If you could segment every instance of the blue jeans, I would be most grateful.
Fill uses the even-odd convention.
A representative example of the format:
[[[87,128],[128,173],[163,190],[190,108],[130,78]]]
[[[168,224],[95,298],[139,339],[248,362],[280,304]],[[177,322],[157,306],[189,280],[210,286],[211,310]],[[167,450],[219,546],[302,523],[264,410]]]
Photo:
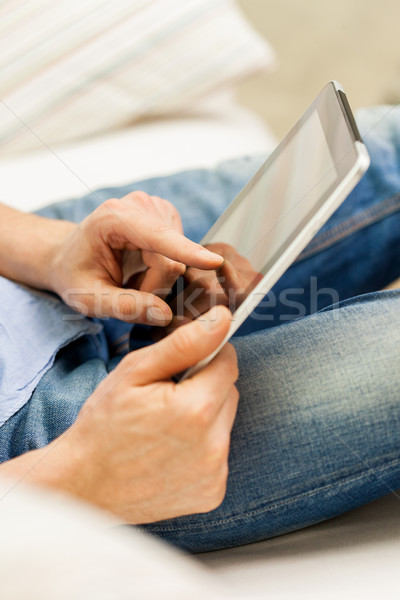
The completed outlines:
[[[366,176],[279,282],[234,339],[240,365],[240,405],[232,434],[227,495],[221,506],[210,513],[183,517],[144,526],[143,529],[187,550],[199,552],[258,541],[319,522],[370,501],[400,487],[400,291],[377,291],[400,275],[400,109],[381,108],[360,113],[358,122],[373,161]],[[0,429],[0,456],[3,461],[50,442],[74,422],[81,405],[126,351],[129,327],[109,320],[99,336],[86,336],[61,351],[53,367],[43,376],[30,401]],[[102,190],[79,201],[62,203],[40,212],[49,216],[79,220],[105,199],[123,195],[135,188],[171,199],[182,213],[186,235],[197,241],[260,164],[262,157],[225,163],[215,171],[196,171],[142,182],[122,188]],[[139,329],[133,327],[132,339],[137,341]]]

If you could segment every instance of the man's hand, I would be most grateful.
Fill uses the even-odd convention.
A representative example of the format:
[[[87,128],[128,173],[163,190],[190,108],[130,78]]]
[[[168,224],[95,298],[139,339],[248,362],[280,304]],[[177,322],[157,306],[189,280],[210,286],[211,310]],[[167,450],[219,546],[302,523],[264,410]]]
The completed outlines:
[[[0,275],[37,288],[57,292],[68,305],[87,316],[115,317],[128,322],[136,322],[163,326],[172,319],[171,309],[163,300],[179,275],[183,273],[187,265],[207,270],[217,268],[224,259],[183,237],[181,220],[177,211],[169,201],[140,192],[134,192],[119,200],[111,199],[102,205],[78,225],[66,221],[54,220],[20,212],[0,204]]]
[[[194,319],[216,305],[223,305],[228,307],[233,314],[250,292],[262,280],[262,274],[255,271],[248,259],[238,253],[234,247],[225,243],[206,244],[206,248],[224,258],[223,264],[216,270],[208,271],[194,267],[188,268],[183,277],[184,288],[171,303],[171,308],[174,316],[168,327],[163,330],[157,330],[154,334],[155,339],[159,339],[180,326]]]
[[[125,321],[164,326],[172,319],[172,311],[163,300],[177,279],[185,270],[187,265],[204,269],[216,269],[222,262],[222,258],[184,237],[180,217],[174,206],[166,200],[140,192],[134,192],[121,199],[111,199],[103,204],[61,240],[52,263],[51,288],[59,294],[68,305],[88,316],[115,317]]]
[[[129,354],[101,384],[83,406],[74,425],[46,448],[28,453],[1,465],[0,473],[21,476],[28,470],[26,480],[58,488],[110,511],[122,520],[134,524],[151,522],[183,515],[211,511],[222,502],[226,489],[230,435],[237,409],[238,393],[234,385],[238,375],[236,357],[233,347],[228,344],[210,364],[193,377],[175,385],[170,376],[193,365],[210,354],[221,343],[229,328],[231,315],[225,307],[219,306],[189,324],[182,327],[158,343]]]

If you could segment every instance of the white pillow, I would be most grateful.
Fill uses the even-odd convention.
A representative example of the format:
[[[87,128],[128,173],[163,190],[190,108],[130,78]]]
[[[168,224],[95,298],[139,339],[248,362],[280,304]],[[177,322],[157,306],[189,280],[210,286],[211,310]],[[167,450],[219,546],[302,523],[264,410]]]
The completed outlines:
[[[191,107],[197,98],[218,88],[229,85],[252,72],[270,67],[275,59],[271,48],[246,22],[233,0],[77,0],[9,0],[0,9],[0,133],[0,144],[4,152],[17,152],[78,138],[123,126],[143,116],[171,113]]]

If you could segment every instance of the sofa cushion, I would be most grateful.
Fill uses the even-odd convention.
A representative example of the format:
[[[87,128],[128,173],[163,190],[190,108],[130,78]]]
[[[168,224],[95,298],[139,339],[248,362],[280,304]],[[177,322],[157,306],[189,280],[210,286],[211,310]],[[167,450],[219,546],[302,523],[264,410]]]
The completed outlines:
[[[175,113],[191,106],[198,98],[219,88],[228,86],[252,72],[270,67],[274,60],[272,49],[248,24],[232,0],[192,0],[188,3],[177,0],[87,0],[83,2],[76,0],[32,0],[22,3],[18,0],[10,0],[0,11],[0,68],[2,75],[0,82],[0,147],[7,153],[22,151],[87,136],[126,125],[141,117]]]

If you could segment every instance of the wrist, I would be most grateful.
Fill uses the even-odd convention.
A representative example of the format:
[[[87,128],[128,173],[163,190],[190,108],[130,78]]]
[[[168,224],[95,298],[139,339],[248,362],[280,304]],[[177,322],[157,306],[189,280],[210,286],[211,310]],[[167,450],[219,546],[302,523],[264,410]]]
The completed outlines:
[[[65,239],[76,225],[66,221],[48,219],[35,215],[23,213],[7,207],[0,205],[0,275],[15,281],[41,289],[53,291],[54,266],[56,258]]]
[[[41,289],[45,289],[61,295],[62,291],[60,289],[59,280],[66,260],[64,251],[66,246],[67,240],[70,236],[72,232],[76,229],[77,225],[73,223],[65,221],[55,221],[55,227],[49,236],[43,249],[43,260],[47,268],[38,270],[37,277],[41,283]]]
[[[19,481],[29,484],[48,487],[69,493],[73,495],[77,495],[74,490],[75,482],[79,481],[80,464],[76,452],[71,446],[65,438],[65,433],[45,447],[27,452],[0,465],[0,475],[8,476]]]

